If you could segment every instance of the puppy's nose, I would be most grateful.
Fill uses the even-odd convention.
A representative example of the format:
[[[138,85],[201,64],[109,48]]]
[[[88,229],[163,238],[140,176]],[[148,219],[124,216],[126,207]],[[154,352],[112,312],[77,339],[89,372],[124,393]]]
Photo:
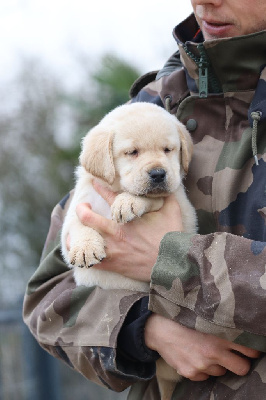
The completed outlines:
[[[160,168],[153,168],[155,169],[151,169],[149,172],[150,177],[154,183],[160,183],[164,181],[166,175],[166,171],[164,169]]]

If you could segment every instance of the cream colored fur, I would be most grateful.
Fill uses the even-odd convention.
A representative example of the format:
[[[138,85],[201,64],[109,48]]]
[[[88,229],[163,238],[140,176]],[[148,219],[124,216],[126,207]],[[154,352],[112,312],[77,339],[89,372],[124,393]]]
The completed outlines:
[[[90,203],[94,211],[106,217],[111,218],[120,223],[126,223],[141,216],[145,213],[158,210],[162,207],[164,198],[170,194],[174,193],[180,205],[185,232],[196,233],[196,217],[194,209],[188,200],[182,184],[182,180],[188,169],[192,153],[192,142],[189,134],[185,127],[173,116],[159,106],[148,103],[134,103],[118,107],[103,118],[100,123],[89,132],[83,140],[80,164],[76,172],[77,179],[74,195],[63,225],[61,241],[62,245],[62,254],[67,264],[74,269],[74,275],[77,285],[91,286],[96,285],[108,289],[125,289],[143,291],[149,291],[149,284],[124,277],[116,273],[94,269],[93,265],[100,263],[106,256],[104,240],[100,234],[93,229],[81,224],[76,214],[76,205],[83,202]],[[111,208],[96,192],[91,183],[93,177],[97,177],[113,191],[119,192]],[[165,179],[157,184],[151,178],[151,172],[159,169],[165,171]],[[163,400],[168,400],[170,395],[164,390],[171,387],[165,383],[165,377],[159,382]],[[171,381],[176,381],[180,378],[171,367],[172,373],[167,373]],[[161,365],[163,361],[158,361],[158,373],[162,375],[161,371],[166,370]],[[66,246],[66,237],[70,234],[70,251]]]

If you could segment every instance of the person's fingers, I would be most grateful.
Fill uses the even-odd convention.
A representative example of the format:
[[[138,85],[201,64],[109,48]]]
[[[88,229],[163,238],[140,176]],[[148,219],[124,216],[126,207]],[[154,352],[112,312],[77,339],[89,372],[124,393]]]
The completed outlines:
[[[94,188],[97,192],[109,205],[110,206],[112,205],[117,195],[117,193],[112,191],[105,186],[103,186],[99,180],[94,178],[92,182]],[[181,216],[181,214],[180,207],[174,194],[170,194],[172,195],[167,196],[164,201],[163,213],[165,213],[166,214],[170,212],[172,216],[173,212],[174,212]]]
[[[168,195],[170,196],[165,197],[164,201],[163,212],[165,213],[169,212],[173,213],[173,210],[175,210],[175,212],[180,212],[180,207],[174,194]]]
[[[117,194],[101,184],[97,179],[93,179],[92,183],[94,188],[97,192],[109,205],[110,206],[112,205],[115,199]]]
[[[257,350],[234,343],[233,342],[231,346],[232,350],[233,350],[246,356],[252,358],[257,358],[259,357],[261,353]]]
[[[192,381],[193,381],[197,382],[206,380],[211,376],[205,373],[201,372],[202,373],[192,374],[193,375],[188,374],[188,376],[186,375],[182,375],[184,376]],[[178,370],[177,372],[179,373]]]
[[[210,376],[210,375],[203,373],[205,372],[200,372],[200,373],[192,377],[190,377],[186,376],[186,378],[190,379],[192,381],[197,382],[206,381]]]
[[[102,234],[117,235],[119,230],[119,227],[117,223],[102,216],[93,212],[90,207],[87,203],[81,203],[77,205],[76,210],[78,217],[82,223],[83,224],[97,230],[98,232]]]
[[[227,370],[227,369],[217,364],[213,365],[208,366],[205,370],[200,371],[197,367],[188,365],[186,366],[183,365],[181,371],[177,370],[177,372],[189,379],[195,381],[200,381],[205,380],[210,376],[221,376],[225,374]]]
[[[236,374],[236,375],[243,376],[247,374],[250,368],[250,361],[246,358],[236,354],[233,352],[230,353],[232,354],[228,354],[228,352],[224,352],[223,356],[222,354],[221,356],[219,364],[225,368]]]
[[[175,222],[173,226],[172,227],[168,226],[168,231],[182,231],[183,229],[183,225],[181,211],[180,207],[174,194],[171,194],[164,199],[164,204],[161,210],[160,211],[162,215],[162,217],[166,219],[165,220],[169,221],[169,218],[173,222]]]
[[[200,372],[189,377],[188,378],[193,381],[203,381],[207,379],[211,376],[223,376],[227,371],[227,369],[218,365],[213,365],[209,367],[208,368],[205,372]]]
[[[217,365],[212,365],[208,367],[208,369],[204,372],[207,373],[212,376],[221,376],[225,374],[227,370],[227,369],[221,366],[216,364]]]

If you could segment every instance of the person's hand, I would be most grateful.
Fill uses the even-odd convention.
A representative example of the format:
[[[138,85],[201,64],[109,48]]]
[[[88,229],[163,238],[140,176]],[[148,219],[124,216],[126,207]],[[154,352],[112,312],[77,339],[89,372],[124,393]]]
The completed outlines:
[[[76,211],[79,218],[83,224],[95,229],[100,232],[105,241],[107,258],[92,268],[108,270],[119,273],[130,278],[139,280],[149,282],[152,268],[157,258],[160,241],[167,232],[174,231],[183,231],[180,208],[174,196],[174,194],[165,199],[164,205],[159,211],[147,213],[140,218],[125,224],[119,224],[93,212],[89,204],[83,203],[78,205]],[[111,205],[116,197],[116,194],[104,187],[95,179],[94,187],[101,196]]]
[[[147,320],[145,328],[145,343],[149,348],[158,352],[163,359],[181,375],[194,381],[202,381],[207,379],[210,375],[215,376],[219,376],[224,375],[228,369],[236,374],[241,376],[248,373],[250,366],[250,360],[247,358],[256,358],[261,354],[257,351],[231,342],[217,337],[213,335],[199,332],[185,327],[173,321],[156,314],[152,314]]]

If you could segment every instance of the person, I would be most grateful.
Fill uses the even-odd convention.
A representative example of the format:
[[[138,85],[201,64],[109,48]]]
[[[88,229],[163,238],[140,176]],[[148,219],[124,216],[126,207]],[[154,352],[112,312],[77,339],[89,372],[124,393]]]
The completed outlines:
[[[266,54],[265,50],[266,30],[266,2],[259,0],[191,0],[193,13],[173,30],[178,49],[159,72],[146,74],[136,81],[131,90],[131,102],[141,101],[152,102],[164,107],[186,125],[192,136],[194,144],[194,153],[185,184],[190,199],[197,211],[199,231],[193,235],[182,232],[179,207],[174,198],[169,197],[160,211],[147,214],[142,218],[124,225],[119,225],[94,213],[88,204],[80,204],[76,211],[82,223],[99,230],[105,238],[107,257],[97,268],[112,270],[140,280],[151,281],[149,294],[98,288],[75,287],[71,270],[63,263],[60,253],[59,235],[65,213],[71,198],[71,193],[55,208],[50,229],[40,265],[28,284],[24,305],[24,320],[41,346],[92,381],[116,391],[121,391],[131,386],[128,398],[132,400],[155,400],[160,399],[155,374],[155,362],[160,355],[185,378],[175,386],[172,400],[248,399],[259,400],[265,398],[266,382],[266,322],[265,313],[266,291],[266,101]],[[110,205],[117,194],[103,188],[96,179],[93,186]]]

